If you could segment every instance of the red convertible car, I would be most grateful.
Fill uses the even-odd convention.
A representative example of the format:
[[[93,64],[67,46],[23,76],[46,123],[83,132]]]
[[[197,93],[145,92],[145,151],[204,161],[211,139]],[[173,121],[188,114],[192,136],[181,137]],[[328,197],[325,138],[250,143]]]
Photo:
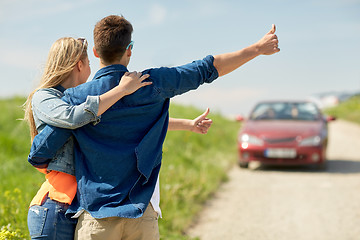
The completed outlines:
[[[326,153],[328,138],[328,122],[336,118],[330,117],[326,118],[314,103],[305,101],[268,101],[258,103],[251,112],[249,117],[246,121],[241,116],[238,120],[243,121],[242,127],[238,136],[239,165],[243,168],[247,168],[250,161],[257,161],[264,164],[297,165],[314,164],[321,168],[325,168],[326,158]]]

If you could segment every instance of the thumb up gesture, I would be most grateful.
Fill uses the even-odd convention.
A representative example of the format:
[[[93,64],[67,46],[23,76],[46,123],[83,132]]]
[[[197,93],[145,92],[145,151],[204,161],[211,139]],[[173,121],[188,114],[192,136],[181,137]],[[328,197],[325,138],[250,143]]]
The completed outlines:
[[[278,47],[278,39],[275,33],[276,29],[275,25],[273,24],[271,29],[268,33],[267,32],[263,38],[262,38],[256,43],[259,53],[263,55],[271,55],[275,53],[280,51],[280,49]]]

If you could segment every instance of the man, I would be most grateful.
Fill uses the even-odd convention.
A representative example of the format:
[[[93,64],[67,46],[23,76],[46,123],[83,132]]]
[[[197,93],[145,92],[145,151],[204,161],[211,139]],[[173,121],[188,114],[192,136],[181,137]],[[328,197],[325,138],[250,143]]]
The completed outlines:
[[[277,37],[274,24],[271,30],[261,39],[256,43],[239,51],[213,56],[208,56],[203,59],[179,67],[146,69],[143,73],[150,75],[149,79],[153,84],[142,88],[133,94],[123,98],[102,115],[100,123],[93,125],[87,125],[72,132],[78,143],[75,153],[76,175],[78,186],[77,204],[72,205],[72,211],[80,215],[76,233],[76,239],[92,239],[92,237],[102,239],[159,239],[157,224],[157,215],[149,202],[154,192],[161,164],[162,154],[162,146],[167,131],[169,99],[175,96],[197,88],[204,83],[210,83],[217,78],[233,71],[259,55],[270,55],[279,51]],[[92,81],[66,91],[64,100],[74,105],[84,102],[88,95],[100,95],[117,85],[121,76],[128,71],[126,67],[129,63],[132,53],[133,40],[131,42],[132,26],[124,17],[112,15],[99,20],[94,29],[94,55],[100,58],[101,69],[97,72]],[[48,156],[53,149],[58,149],[68,137],[66,130],[57,128],[47,127],[35,138],[29,161]]]

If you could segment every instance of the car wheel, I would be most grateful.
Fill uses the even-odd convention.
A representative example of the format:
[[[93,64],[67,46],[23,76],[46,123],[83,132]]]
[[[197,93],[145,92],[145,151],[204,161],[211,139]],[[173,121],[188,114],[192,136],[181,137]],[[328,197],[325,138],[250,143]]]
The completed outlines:
[[[248,162],[239,162],[240,169],[241,168],[248,168],[249,164]]]
[[[322,171],[326,170],[327,165],[326,162],[327,161],[322,161],[324,162],[319,163],[317,167],[318,170]]]

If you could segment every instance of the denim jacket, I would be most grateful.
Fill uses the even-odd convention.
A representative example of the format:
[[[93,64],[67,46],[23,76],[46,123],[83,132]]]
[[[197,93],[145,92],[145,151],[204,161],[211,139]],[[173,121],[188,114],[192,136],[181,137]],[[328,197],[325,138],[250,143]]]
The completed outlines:
[[[53,155],[54,149],[58,149],[72,133],[78,142],[75,146],[75,161],[76,177],[78,184],[78,193],[76,198],[68,212],[75,212],[84,209],[96,218],[116,217],[136,218],[142,216],[149,202],[154,190],[161,164],[162,154],[162,146],[167,132],[169,99],[175,96],[197,88],[204,83],[210,83],[218,77],[218,73],[213,64],[214,57],[209,56],[205,58],[182,66],[170,68],[156,68],[146,70],[142,73],[148,73],[153,84],[139,89],[138,91],[121,99],[103,114],[100,123],[95,126],[90,124],[71,131],[54,127],[48,126],[34,140],[29,157],[29,162],[40,163]],[[120,77],[127,71],[126,66],[118,65],[111,65],[98,70],[93,80],[74,88],[66,90],[63,100],[75,105],[85,102],[87,95],[100,95],[119,84]]]
[[[39,89],[33,96],[32,103],[32,107],[35,124],[38,132],[41,132],[46,125],[50,125],[62,128],[75,129],[91,122],[98,123],[101,117],[97,117],[97,113],[99,104],[99,96],[89,96],[84,103],[76,106],[69,104],[60,99],[64,96],[65,87],[59,86],[52,88]],[[47,169],[59,171],[74,175],[75,175],[74,162],[74,140],[72,136],[69,136],[65,143],[56,152],[54,156],[48,164]]]

